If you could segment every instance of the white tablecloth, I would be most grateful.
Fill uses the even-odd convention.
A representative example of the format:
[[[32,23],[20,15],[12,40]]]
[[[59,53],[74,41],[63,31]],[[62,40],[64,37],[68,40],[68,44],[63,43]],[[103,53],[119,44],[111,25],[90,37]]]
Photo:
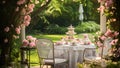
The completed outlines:
[[[77,62],[78,62],[82,63],[83,61],[83,52],[85,48],[96,48],[96,46],[94,44],[88,45],[77,44],[76,46],[68,45],[55,45],[55,47],[54,47],[56,51],[56,54],[58,55],[63,52],[57,52],[57,49],[67,49],[69,52],[69,59],[68,57],[69,61],[69,68],[77,68]]]

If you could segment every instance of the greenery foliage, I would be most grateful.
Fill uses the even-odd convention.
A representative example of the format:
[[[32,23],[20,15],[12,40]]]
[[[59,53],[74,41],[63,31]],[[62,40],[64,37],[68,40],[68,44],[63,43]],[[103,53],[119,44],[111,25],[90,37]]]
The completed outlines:
[[[80,22],[81,23],[79,19],[79,4],[81,3],[83,4],[84,14],[83,12],[84,17],[84,21],[88,21],[91,20],[97,22],[95,23],[99,23],[99,14],[96,10],[99,5],[100,4],[95,4],[98,2],[95,0],[63,0],[65,1],[59,0],[52,0],[48,6],[45,8],[47,9],[45,9],[37,15],[35,16],[38,16],[34,19],[31,20],[33,20],[29,27],[27,27],[27,31],[30,32],[31,30],[32,29],[37,30],[42,29],[42,30],[46,29],[46,27],[52,26],[49,24],[54,24],[59,26],[62,27],[66,27],[70,25],[71,23],[73,26],[77,26]],[[39,5],[38,5],[34,8],[37,9]]]
[[[75,31],[78,33],[84,33],[95,32],[100,30],[100,26],[93,21],[87,21],[89,22],[84,22],[75,27]]]
[[[60,27],[57,25],[52,24],[50,25],[46,28],[46,29],[44,33],[53,34],[65,34],[65,33],[67,30],[68,29],[64,27]]]
[[[75,31],[77,34],[82,33],[90,33],[95,32],[100,30],[99,24],[97,24],[93,21],[87,21],[89,22],[84,22],[76,26],[74,26],[75,30]],[[62,27],[56,24],[51,24],[49,25],[43,29],[43,28],[40,29],[36,32],[40,32],[48,34],[65,34],[68,30],[67,31],[68,26],[66,27]]]

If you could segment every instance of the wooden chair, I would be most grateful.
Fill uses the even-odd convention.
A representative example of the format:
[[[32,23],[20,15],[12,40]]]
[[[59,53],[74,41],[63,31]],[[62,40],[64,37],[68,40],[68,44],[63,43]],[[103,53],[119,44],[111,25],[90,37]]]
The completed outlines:
[[[54,47],[54,45],[52,41],[48,39],[39,39],[36,41],[36,45],[38,53],[38,54],[40,61],[40,68],[43,68],[44,65],[48,65],[46,66],[50,65],[52,67],[50,68],[55,68],[56,65],[60,65],[60,63],[63,67],[63,64],[67,66],[65,67],[68,67],[68,60],[64,58],[56,58],[54,54],[55,54]]]

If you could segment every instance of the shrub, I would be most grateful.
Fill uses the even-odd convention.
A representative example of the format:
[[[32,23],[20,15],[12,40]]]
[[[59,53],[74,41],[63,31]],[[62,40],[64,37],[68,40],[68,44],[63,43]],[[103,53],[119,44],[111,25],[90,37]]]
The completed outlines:
[[[53,24],[49,25],[45,30],[45,33],[52,34],[66,34],[64,33],[68,30],[67,29],[66,27],[61,27],[57,25]]]
[[[95,32],[99,30],[100,30],[100,28],[98,24],[97,24],[93,21],[87,21],[89,22],[84,22],[75,27],[75,31],[78,33],[86,33]]]
[[[100,28],[98,24],[97,24],[93,21],[89,21],[87,22],[83,22],[83,23],[78,25],[78,26],[75,27],[75,32],[79,34],[80,33],[89,33],[98,31]],[[59,25],[53,24],[51,24],[48,26],[47,27],[44,32],[44,33],[53,34],[64,34],[68,31],[67,28],[68,27],[60,27]]]

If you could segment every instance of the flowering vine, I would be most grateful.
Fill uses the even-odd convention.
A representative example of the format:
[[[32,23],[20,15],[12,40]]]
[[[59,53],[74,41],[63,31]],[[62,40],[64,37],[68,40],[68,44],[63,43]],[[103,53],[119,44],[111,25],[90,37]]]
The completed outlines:
[[[21,27],[26,26],[28,26],[30,24],[31,18],[30,13],[33,12],[35,6],[34,3],[35,2],[37,1],[38,3],[38,0],[0,0],[0,17],[1,21],[0,30],[1,28],[0,35],[1,35],[0,38],[1,38],[0,45],[0,67],[3,66],[8,66],[8,65],[12,58],[10,57],[13,55],[12,52],[14,49],[13,49],[15,45],[15,40],[19,38],[19,34],[21,33]],[[7,67],[3,67],[1,68],[5,68]],[[33,45],[33,43],[30,44]]]
[[[106,25],[107,23],[107,29],[111,29],[107,31],[104,35],[106,34],[110,35],[111,39],[112,37],[112,41],[109,43],[113,46],[111,47],[115,49],[111,49],[112,53],[111,58],[113,61],[119,61],[120,59],[120,35],[118,33],[120,32],[120,27],[119,29],[120,23],[120,15],[119,11],[120,13],[120,8],[118,8],[120,5],[120,1],[118,0],[98,0],[98,4],[99,2],[101,4],[99,8],[98,7],[99,12],[104,13],[102,14],[106,15],[107,19]],[[102,38],[106,38],[106,36],[104,36],[102,34],[101,39],[102,41]],[[117,36],[114,35],[116,35],[117,33]],[[107,36],[107,38],[108,37],[110,36]]]

